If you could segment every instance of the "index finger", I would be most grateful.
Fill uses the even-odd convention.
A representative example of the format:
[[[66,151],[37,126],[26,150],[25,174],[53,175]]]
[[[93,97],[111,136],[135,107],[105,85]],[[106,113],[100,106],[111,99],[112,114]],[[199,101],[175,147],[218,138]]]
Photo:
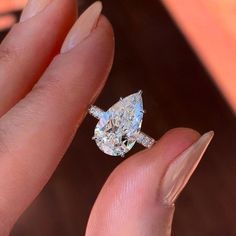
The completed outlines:
[[[84,38],[79,44],[75,45],[70,40],[73,34],[68,38],[64,44],[64,52],[56,57],[32,92],[0,119],[0,150],[1,154],[0,165],[0,222],[4,222],[4,229],[9,230],[19,216],[38,194],[46,183],[54,171],[66,150],[76,130],[83,118],[89,106],[101,90],[109,73],[113,59],[114,44],[112,27],[105,17],[101,16],[91,33]],[[89,22],[97,19],[97,13],[100,13],[100,4],[97,3],[81,16],[72,31],[78,35],[73,38],[77,40],[81,33],[89,33],[89,30],[82,29],[81,20],[89,27],[94,27]],[[65,49],[69,47],[74,47],[65,52]],[[65,43],[69,45],[65,47]]]
[[[23,12],[20,22],[15,25],[1,43],[0,48],[0,117],[12,107],[29,92],[45,70],[52,59],[58,52],[68,31],[75,21],[77,12],[76,4],[76,0],[55,0],[51,1],[47,0],[31,0]],[[38,6],[33,5],[36,1]],[[44,2],[44,5],[39,5]]]

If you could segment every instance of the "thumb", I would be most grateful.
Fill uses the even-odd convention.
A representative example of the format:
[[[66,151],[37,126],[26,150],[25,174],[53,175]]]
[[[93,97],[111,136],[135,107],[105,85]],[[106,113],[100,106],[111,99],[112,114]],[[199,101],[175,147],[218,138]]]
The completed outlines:
[[[86,236],[153,236],[169,236],[171,233],[171,227],[174,210],[174,202],[188,181],[213,137],[213,132],[207,133],[199,138],[199,134],[195,131],[189,129],[179,128],[170,131],[162,137],[152,149],[141,152],[128,159],[116,168],[107,181],[98,197],[91,213],[86,232]]]

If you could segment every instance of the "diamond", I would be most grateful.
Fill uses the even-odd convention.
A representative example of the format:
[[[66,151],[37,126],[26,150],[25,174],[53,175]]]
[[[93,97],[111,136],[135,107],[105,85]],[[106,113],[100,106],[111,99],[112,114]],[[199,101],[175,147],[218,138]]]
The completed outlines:
[[[99,148],[105,153],[112,156],[123,156],[133,147],[140,132],[142,123],[143,115],[143,106],[142,95],[141,91],[122,99],[111,107],[108,111],[100,113],[100,119],[95,129],[94,138]]]

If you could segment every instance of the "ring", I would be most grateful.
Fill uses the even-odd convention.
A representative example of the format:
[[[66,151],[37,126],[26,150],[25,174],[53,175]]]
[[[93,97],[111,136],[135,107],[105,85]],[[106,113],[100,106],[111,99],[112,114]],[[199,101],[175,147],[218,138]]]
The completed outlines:
[[[114,156],[119,156],[123,157],[129,151],[130,151],[136,142],[142,145],[146,148],[151,148],[155,142],[155,140],[146,134],[141,131],[141,129],[144,112],[143,108],[142,91],[140,91],[121,99],[106,111],[103,110],[96,106],[91,106],[89,109],[89,114],[99,120],[95,128],[93,139],[96,143],[100,150],[109,155]]]

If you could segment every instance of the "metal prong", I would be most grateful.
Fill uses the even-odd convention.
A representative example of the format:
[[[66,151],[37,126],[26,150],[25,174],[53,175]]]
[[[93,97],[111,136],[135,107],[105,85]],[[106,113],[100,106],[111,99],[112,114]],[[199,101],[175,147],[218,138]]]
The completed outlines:
[[[122,99],[124,98],[120,97],[120,101],[124,100]]]
[[[123,154],[120,156],[123,158],[126,156]]]
[[[146,112],[146,110],[143,110],[142,113],[145,114]]]
[[[93,135],[92,140],[96,140],[96,137],[94,136]]]
[[[140,89],[138,93],[141,95],[143,94],[143,91],[141,90]]]

